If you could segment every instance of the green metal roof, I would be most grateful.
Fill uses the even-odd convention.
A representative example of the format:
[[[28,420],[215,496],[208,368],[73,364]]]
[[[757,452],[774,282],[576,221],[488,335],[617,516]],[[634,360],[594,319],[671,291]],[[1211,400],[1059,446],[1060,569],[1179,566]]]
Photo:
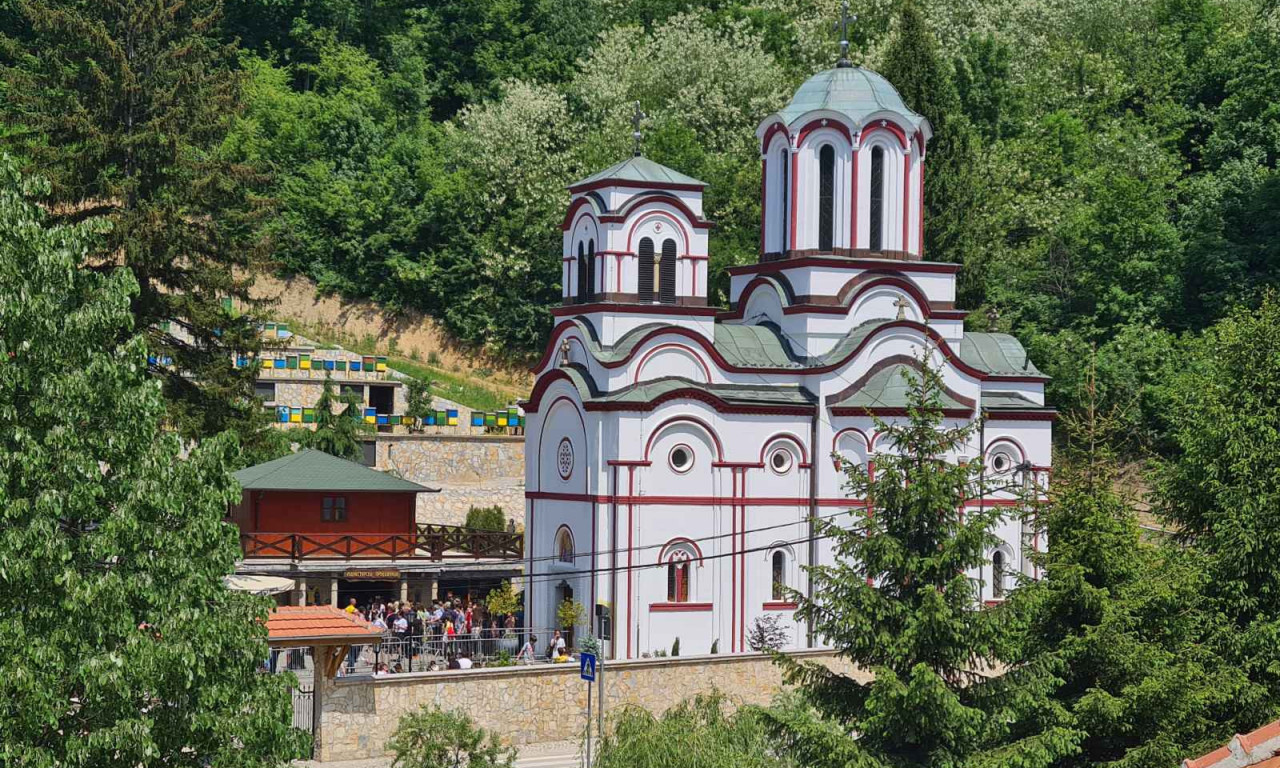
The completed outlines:
[[[245,490],[341,491],[438,492],[439,489],[430,488],[313,449],[304,449],[292,454],[236,472],[235,476]]]
[[[814,356],[803,356],[797,353],[790,341],[774,324],[766,322],[750,325],[717,322],[714,327],[713,346],[732,366],[800,370],[840,363],[881,326],[896,321],[886,318],[869,320],[853,328],[826,353]],[[1018,340],[1010,334],[966,332],[960,342],[948,342],[964,362],[988,374],[1048,377],[1036,368]],[[611,347],[603,347],[595,336],[593,326],[580,318],[573,318],[574,322],[589,341],[587,346],[594,357],[605,364],[625,359],[650,332],[671,327],[660,323],[648,323],[630,330]]]
[[[966,332],[959,343],[953,347],[963,361],[987,373],[999,375],[1019,375],[1047,377],[1034,366],[1020,342],[1013,335],[998,333]]]
[[[868,379],[861,388],[837,402],[830,403],[830,407],[883,408],[908,408],[910,386],[907,376],[912,375],[918,378],[920,374],[910,365],[905,363],[898,363],[882,369]],[[940,395],[941,407],[945,409],[969,409],[973,407],[957,400],[944,390]]]
[[[816,397],[807,390],[797,385],[768,385],[707,384],[680,377],[666,377],[643,382],[594,398],[594,402],[617,403],[650,403],[662,396],[683,389],[695,389],[709,394],[730,404],[757,405],[787,405],[810,406],[816,403]]]
[[[981,403],[983,410],[1054,410],[1033,401],[1020,393],[1012,392],[987,392],[982,395]]]
[[[857,125],[862,125],[868,117],[886,111],[900,115],[914,128],[919,128],[926,120],[907,106],[898,92],[884,77],[873,71],[858,67],[839,67],[820,72],[808,79],[796,92],[791,101],[779,114],[788,125],[807,113],[820,110],[832,111],[847,116]]]
[[[569,189],[604,181],[625,181],[658,184],[672,184],[706,186],[703,182],[678,172],[643,156],[634,156],[576,182],[570,185]]]

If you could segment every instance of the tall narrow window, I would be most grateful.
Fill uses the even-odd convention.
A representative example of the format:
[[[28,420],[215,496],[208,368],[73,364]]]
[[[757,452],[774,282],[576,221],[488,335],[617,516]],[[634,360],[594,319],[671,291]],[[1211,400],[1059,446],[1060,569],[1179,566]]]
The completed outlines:
[[[823,146],[819,153],[819,230],[818,247],[820,251],[828,252],[832,250],[834,239],[834,191],[835,169],[835,151],[832,145],[828,144]]]
[[[587,261],[584,244],[579,241],[577,251],[577,259],[576,266],[577,270],[576,281],[576,298],[579,303],[585,302],[587,295]]]
[[[638,257],[638,282],[637,289],[639,302],[652,302],[654,292],[654,244],[650,238],[646,237],[640,240],[637,253]]]
[[[777,230],[780,236],[778,253],[782,253],[788,250],[789,204],[790,183],[789,178],[789,152],[785,146],[779,151],[778,164],[780,171],[780,189]]]
[[[689,601],[690,560],[686,552],[674,552],[668,560],[667,578],[667,601],[673,603],[683,603]]]
[[[586,295],[589,299],[594,300],[596,291],[596,264],[594,243],[594,239],[588,240],[587,253],[587,290]]]
[[[883,148],[878,146],[872,149],[871,158],[870,191],[870,237],[869,248],[874,251],[882,250],[883,246],[884,202],[884,154]]]
[[[676,303],[676,274],[677,252],[676,242],[672,239],[666,239],[662,245],[661,261],[659,273],[660,278],[659,289],[659,300],[663,303]]]
[[[999,599],[1004,597],[1005,591],[1005,570],[1004,555],[1002,551],[997,550],[992,553],[992,593],[994,598]]]
[[[775,601],[780,601],[784,599],[785,579],[785,554],[781,551],[777,551],[773,553],[771,560],[771,573],[772,577],[771,594],[771,599]]]

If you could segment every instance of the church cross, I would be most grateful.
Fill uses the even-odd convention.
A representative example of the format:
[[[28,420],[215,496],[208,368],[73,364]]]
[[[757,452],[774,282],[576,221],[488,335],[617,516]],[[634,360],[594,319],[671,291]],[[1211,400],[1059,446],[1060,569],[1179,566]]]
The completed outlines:
[[[634,113],[631,120],[633,127],[632,137],[634,141],[634,156],[641,156],[641,151],[643,136],[641,129],[641,122],[649,116],[641,110],[640,101],[634,102]]]
[[[892,305],[898,309],[896,320],[902,320],[906,319],[906,308],[910,306],[910,303],[904,298],[906,297],[899,296]]]
[[[850,16],[848,0],[843,0],[841,10],[841,19],[837,26],[839,27],[841,36],[840,43],[841,54],[836,66],[840,68],[852,67],[852,64],[848,57],[849,44],[848,33],[848,29],[850,22],[856,22],[857,18],[856,14]]]

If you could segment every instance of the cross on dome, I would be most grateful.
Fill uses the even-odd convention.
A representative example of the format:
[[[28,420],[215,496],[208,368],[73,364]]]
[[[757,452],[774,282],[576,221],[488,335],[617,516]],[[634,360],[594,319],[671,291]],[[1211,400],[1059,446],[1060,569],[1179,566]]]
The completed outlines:
[[[849,5],[848,0],[843,0],[841,8],[841,19],[837,26],[839,27],[841,35],[840,44],[840,57],[835,65],[839,68],[848,68],[853,66],[848,57],[849,44],[848,33],[848,26],[851,21],[856,22],[857,18],[856,14],[851,16],[849,13]]]
[[[634,104],[634,113],[632,117],[634,148],[634,155],[638,157],[642,154],[642,146],[643,134],[640,128],[642,121],[648,117],[647,114],[642,111],[640,102],[637,100]]]

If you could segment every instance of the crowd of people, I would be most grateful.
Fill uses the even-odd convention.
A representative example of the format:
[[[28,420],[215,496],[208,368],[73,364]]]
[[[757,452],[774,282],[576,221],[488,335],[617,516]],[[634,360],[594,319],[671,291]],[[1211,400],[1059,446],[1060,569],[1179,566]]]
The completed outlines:
[[[385,601],[378,597],[362,606],[356,598],[350,598],[344,611],[368,622],[384,633],[383,642],[376,649],[352,647],[345,670],[350,675],[363,666],[362,657],[372,654],[372,671],[376,675],[441,668],[470,669],[476,658],[491,658],[500,654],[504,639],[517,644],[523,633],[519,632],[519,618],[514,614],[499,616],[490,614],[483,604],[448,594],[445,599],[430,604],[408,601]]]

